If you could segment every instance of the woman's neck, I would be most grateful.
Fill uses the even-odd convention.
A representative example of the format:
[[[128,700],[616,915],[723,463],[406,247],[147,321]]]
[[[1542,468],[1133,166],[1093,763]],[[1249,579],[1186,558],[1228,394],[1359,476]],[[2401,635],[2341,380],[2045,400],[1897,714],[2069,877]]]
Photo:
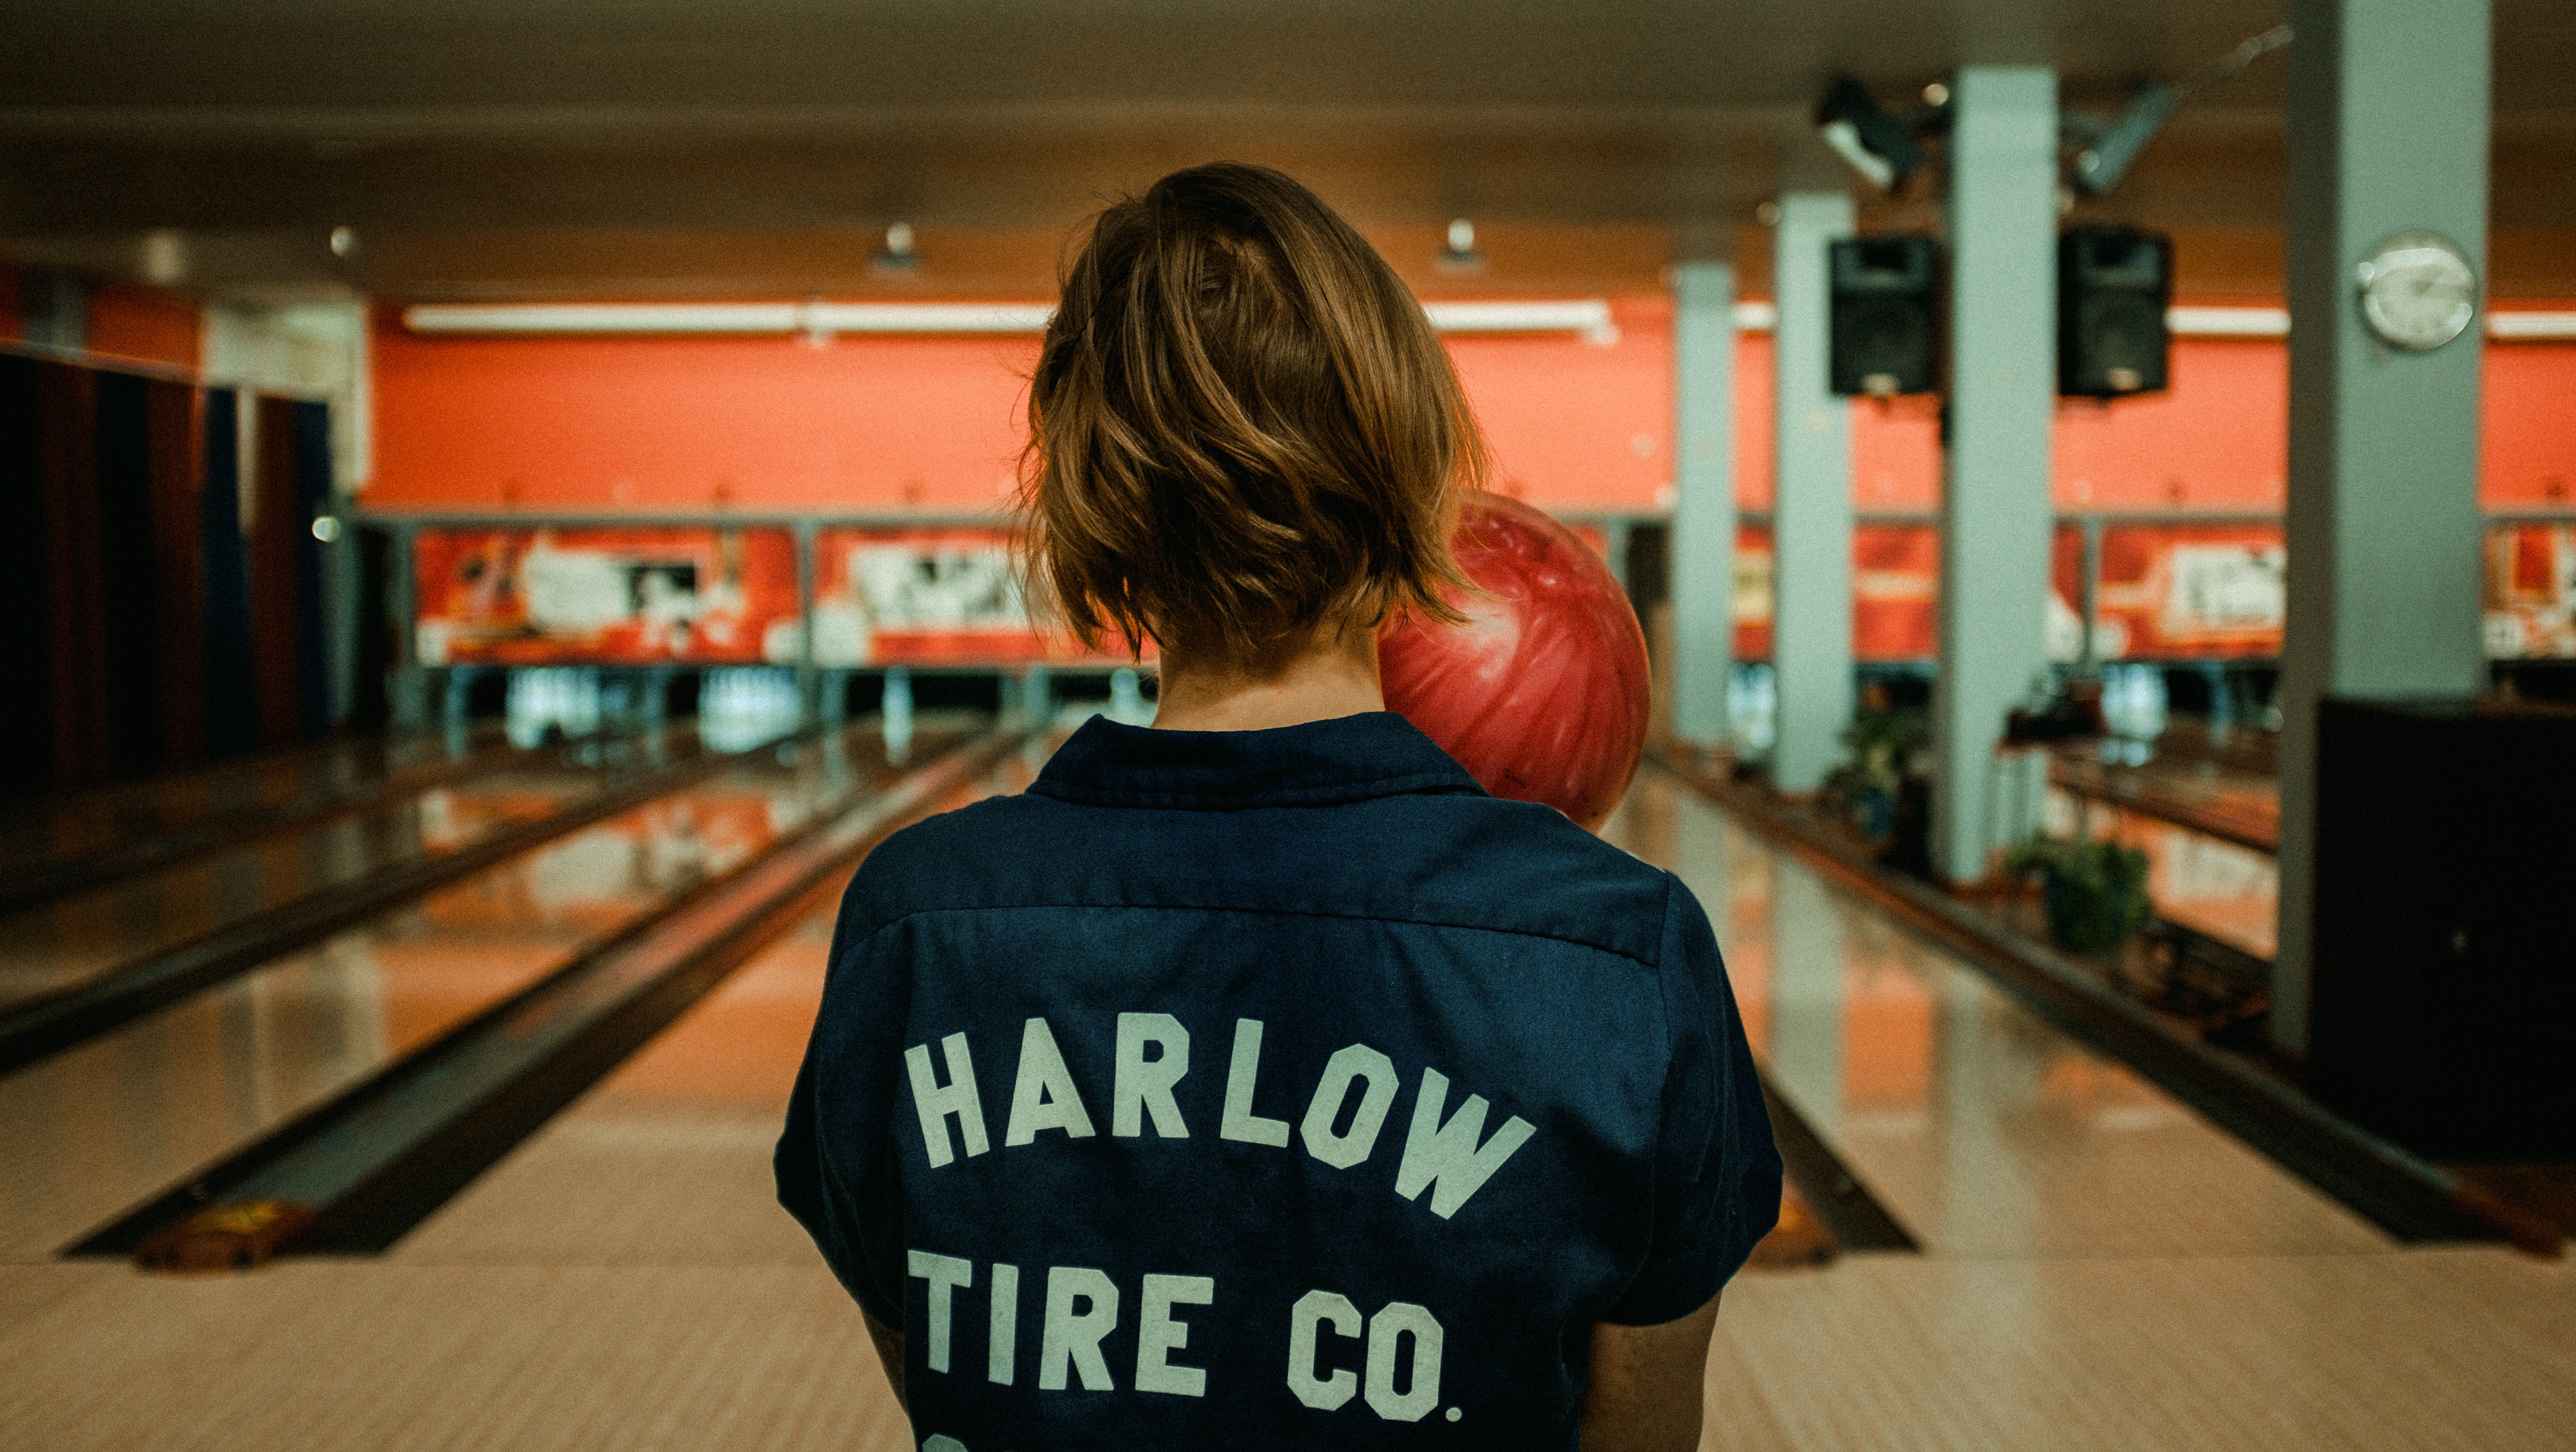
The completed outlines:
[[[1165,646],[1160,654],[1157,729],[1235,731],[1267,729],[1384,710],[1375,630],[1357,626],[1343,628],[1327,625],[1253,655],[1230,654],[1220,650]]]

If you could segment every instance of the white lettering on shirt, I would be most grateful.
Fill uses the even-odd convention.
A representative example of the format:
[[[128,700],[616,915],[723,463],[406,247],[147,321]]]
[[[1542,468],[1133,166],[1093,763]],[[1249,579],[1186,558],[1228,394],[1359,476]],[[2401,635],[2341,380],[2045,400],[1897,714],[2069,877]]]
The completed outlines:
[[[906,1049],[907,1070],[931,1168],[948,1165],[955,1157],[945,1122],[947,1115],[956,1114],[969,1158],[983,1154],[990,1148],[965,1033],[948,1034],[942,1042],[950,1082],[944,1089],[935,1082],[927,1043]]]
[[[988,1381],[1009,1386],[1015,1379],[1015,1346],[1019,1280],[1019,1267],[1013,1264],[996,1262],[992,1267],[990,1281],[990,1303],[988,1343]]]
[[[1285,1121],[1252,1113],[1264,1026],[1262,1019],[1237,1019],[1220,1133],[1224,1139],[1281,1147],[1288,1145],[1291,1130]]]
[[[926,1365],[930,1371],[946,1373],[949,1369],[952,1334],[953,1290],[973,1285],[973,1262],[912,1248],[908,1255],[908,1274],[928,1281],[928,1342],[925,1355]]]
[[[1531,1121],[1512,1114],[1487,1138],[1484,1130],[1492,1107],[1483,1095],[1467,1094],[1453,1114],[1445,1114],[1451,1081],[1442,1072],[1425,1066],[1392,1187],[1401,1199],[1419,1202],[1429,1189],[1428,1210],[1443,1220],[1453,1218],[1537,1133]],[[1189,1071],[1192,1034],[1173,1014],[1122,1011],[1116,1018],[1111,1095],[1113,1137],[1140,1138],[1149,1120],[1159,1138],[1189,1139],[1177,1088]],[[1355,1042],[1330,1055],[1316,1082],[1298,1131],[1311,1157],[1334,1168],[1351,1169],[1371,1159],[1400,1084],[1390,1056]],[[1027,1146],[1044,1130],[1061,1130],[1069,1141],[1096,1136],[1095,1125],[1047,1018],[1026,1018],[1003,1144]],[[905,1059],[929,1165],[942,1168],[958,1157],[946,1120],[953,1114],[966,1157],[982,1156],[990,1147],[967,1036],[959,1031],[942,1039],[948,1082],[939,1083],[927,1043],[906,1048]],[[1288,1122],[1254,1113],[1265,1028],[1260,1019],[1237,1019],[1218,1135],[1227,1140],[1285,1148],[1291,1138]],[[1334,1131],[1347,1114],[1347,1130]]]
[[[1347,1369],[1336,1370],[1328,1377],[1317,1377],[1318,1325],[1329,1320],[1338,1335],[1356,1340],[1361,1334],[1362,1318],[1356,1306],[1340,1294],[1312,1289],[1292,1306],[1290,1348],[1287,1385],[1300,1402],[1309,1408],[1331,1412],[1349,1401],[1357,1390],[1357,1377]]]
[[[1203,1368],[1174,1365],[1167,1360],[1169,1352],[1187,1347],[1190,1328],[1170,1315],[1174,1304],[1212,1305],[1216,1288],[1213,1278],[1150,1274],[1142,1276],[1137,1370],[1132,1384],[1136,1390],[1199,1397],[1204,1396],[1207,1374]]]
[[[1122,1137],[1140,1136],[1144,1115],[1150,1111],[1157,1135],[1166,1138],[1188,1138],[1173,1089],[1189,1070],[1190,1035],[1177,1019],[1166,1013],[1121,1013],[1117,1019],[1112,1135]],[[1149,1061],[1143,1053],[1148,1043],[1158,1046],[1159,1056]]]
[[[1350,1168],[1367,1160],[1383,1124],[1398,1084],[1393,1063],[1383,1052],[1355,1043],[1336,1052],[1327,1062],[1301,1127],[1302,1138],[1311,1156],[1336,1168]],[[1367,1084],[1348,1131],[1337,1136],[1332,1129],[1355,1078]]]
[[[1044,1017],[1027,1019],[1004,1145],[1011,1146],[1029,1145],[1040,1130],[1059,1129],[1074,1138],[1089,1137],[1096,1133],[1073,1082],[1071,1074]]]
[[[1432,1187],[1431,1210],[1443,1219],[1450,1218],[1535,1132],[1534,1126],[1517,1116],[1509,1118],[1481,1148],[1478,1144],[1489,1106],[1483,1097],[1470,1094],[1444,1126],[1439,1121],[1449,1083],[1443,1074],[1425,1067],[1395,1185],[1396,1194],[1408,1200],[1417,1199],[1425,1187]]]
[[[1438,1404],[1443,1342],[1443,1329],[1426,1307],[1397,1300],[1386,1305],[1369,1321],[1366,1403],[1385,1420],[1409,1422],[1419,1420]],[[1399,1341],[1408,1335],[1414,1343],[1407,1389],[1400,1393],[1394,1389]]]
[[[1117,1324],[1120,1296],[1117,1286],[1105,1272],[1094,1268],[1057,1266],[1049,1270],[1038,1382],[1040,1390],[1062,1390],[1067,1387],[1069,1366],[1079,1372],[1083,1389],[1090,1392],[1116,1389],[1099,1344]],[[1085,1305],[1080,1312],[1075,1311],[1077,1301]]]

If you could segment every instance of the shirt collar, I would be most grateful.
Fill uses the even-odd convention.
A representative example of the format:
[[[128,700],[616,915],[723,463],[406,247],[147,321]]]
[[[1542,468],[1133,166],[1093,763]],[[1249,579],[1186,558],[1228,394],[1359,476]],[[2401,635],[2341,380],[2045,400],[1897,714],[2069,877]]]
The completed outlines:
[[[1129,726],[1096,715],[1064,742],[1030,790],[1038,794],[1085,804],[1211,810],[1297,805],[1328,805],[1408,793],[1483,793],[1471,775],[1401,715],[1380,711],[1264,730],[1231,732],[1176,731]]]

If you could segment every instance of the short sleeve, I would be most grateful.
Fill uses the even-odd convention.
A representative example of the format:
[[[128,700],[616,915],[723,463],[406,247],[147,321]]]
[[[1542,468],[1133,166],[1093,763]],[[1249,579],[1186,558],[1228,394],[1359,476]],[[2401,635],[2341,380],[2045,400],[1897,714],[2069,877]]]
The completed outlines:
[[[843,1286],[878,1324],[901,1328],[905,1309],[900,1247],[901,1187],[890,1132],[897,1096],[891,1066],[899,1062],[907,977],[884,956],[886,932],[862,932],[855,884],[841,909],[820,1013],[794,1088],[774,1163],[779,1203],[805,1227]]]
[[[1711,926],[1689,889],[1668,875],[1666,915],[1659,968],[1669,1053],[1657,1150],[1652,1236],[1642,1268],[1603,1319],[1625,1325],[1655,1325],[1685,1317],[1715,1296],[1778,1220],[1782,1171],[1757,1073]]]

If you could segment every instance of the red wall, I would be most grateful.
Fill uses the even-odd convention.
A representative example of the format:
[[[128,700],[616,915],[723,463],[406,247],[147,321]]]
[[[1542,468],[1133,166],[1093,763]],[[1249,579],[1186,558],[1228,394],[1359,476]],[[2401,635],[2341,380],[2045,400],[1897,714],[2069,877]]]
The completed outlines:
[[[2562,506],[2571,503],[2570,482],[2576,479],[2576,343],[2490,345],[2484,366],[2482,501],[2491,507]]]
[[[719,506],[804,510],[991,510],[1013,484],[1026,377],[1035,360],[1034,339],[932,338],[841,340],[819,350],[785,338],[458,339],[414,336],[388,311],[378,317],[374,363],[376,466],[367,499],[372,508],[616,509],[700,511]]]
[[[548,339],[422,337],[408,332],[389,309],[377,317],[375,363],[377,467],[367,498],[373,509],[456,508],[703,510],[713,507],[870,511],[991,509],[1011,490],[1024,433],[1025,381],[1035,362],[1034,338],[844,338],[820,349],[778,337],[726,339],[618,338]],[[1618,340],[1605,346],[1558,335],[1454,338],[1451,351],[1492,446],[1496,487],[1559,510],[1652,510],[1670,473],[1672,323],[1669,300],[1651,296],[1614,302]]]
[[[1617,341],[1602,345],[1563,335],[1452,336],[1448,347],[1485,433],[1494,465],[1494,488],[1555,510],[1631,512],[1661,508],[1663,491],[1673,476],[1673,309],[1668,297],[1646,296],[1611,301]]]
[[[784,338],[428,338],[409,333],[390,310],[378,315],[375,360],[377,470],[367,498],[374,509],[983,511],[996,507],[1013,487],[1034,338],[845,338],[819,350]],[[1664,506],[1671,477],[1671,303],[1662,296],[1615,298],[1616,342],[1603,346],[1562,335],[1454,337],[1449,345],[1493,448],[1497,487],[1556,510],[1645,512]],[[2057,414],[2055,493],[2060,509],[2278,509],[2284,498],[2287,352],[2278,340],[2177,340],[2170,392],[2108,405],[2069,400]],[[2482,499],[2490,507],[2564,503],[2576,462],[2576,344],[2515,343],[2488,347]],[[1854,405],[1854,496],[1861,510],[1931,510],[1938,501],[1940,462],[1932,401],[1905,399]],[[1737,459],[1740,503],[1767,509],[1772,485],[1770,338],[1748,334],[1739,345]]]
[[[122,284],[107,284],[92,288],[87,299],[87,348],[91,352],[112,357],[134,359],[194,369],[200,366],[202,350],[202,314],[198,307],[187,299],[152,288]]]

